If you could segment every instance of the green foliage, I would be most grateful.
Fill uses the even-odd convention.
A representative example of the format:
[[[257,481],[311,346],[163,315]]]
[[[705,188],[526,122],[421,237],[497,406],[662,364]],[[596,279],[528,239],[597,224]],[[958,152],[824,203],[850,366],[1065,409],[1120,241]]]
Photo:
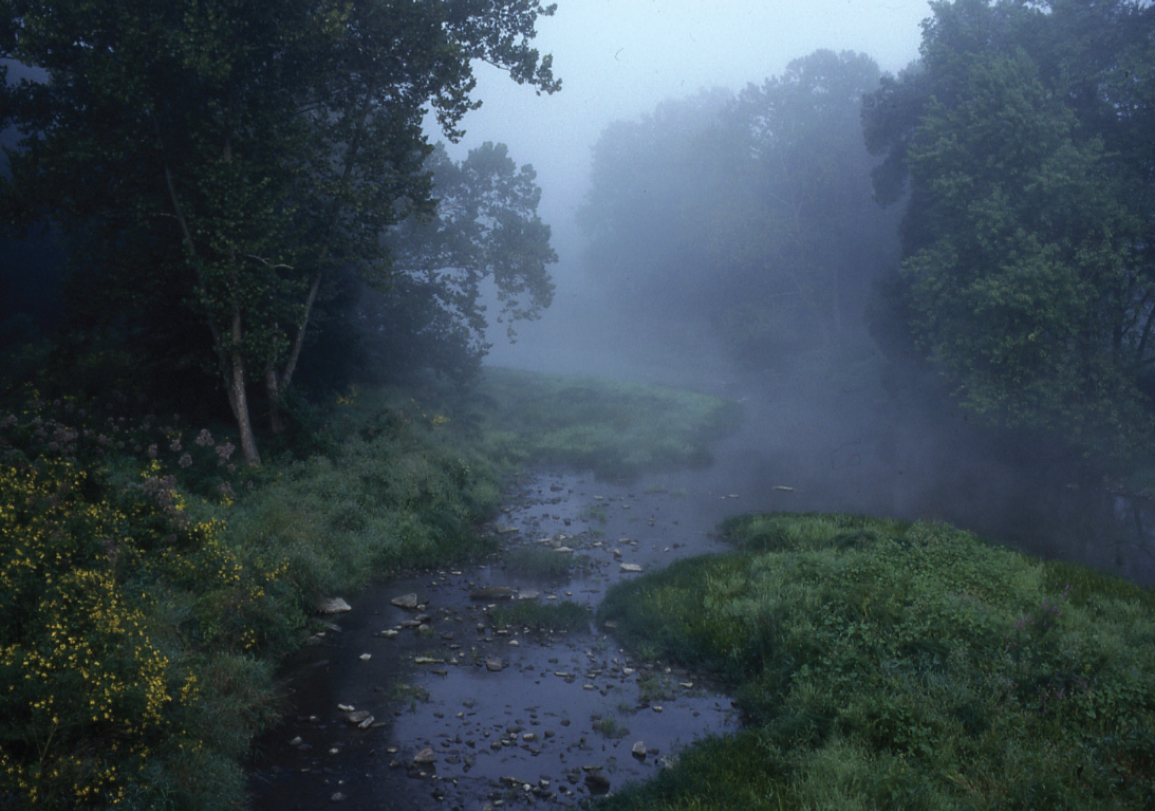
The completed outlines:
[[[757,787],[740,808],[1147,808],[1155,778],[1155,599],[1148,591],[1075,565],[1038,562],[942,524],[905,523],[861,517],[775,513],[731,519],[723,529],[741,551],[682,562],[613,588],[598,611],[598,622],[613,620],[624,642],[690,666],[710,668],[729,682],[749,723],[744,734],[694,747],[678,767],[654,783],[606,802],[604,808],[734,808],[733,799],[718,797],[719,783]],[[725,772],[731,764],[749,764],[749,775],[701,780],[697,773]]]
[[[497,317],[513,338],[515,321],[536,320],[552,300],[554,288],[546,267],[558,260],[550,245],[550,228],[536,215],[541,193],[531,166],[516,167],[505,145],[486,142],[459,163],[452,161],[440,143],[426,158],[425,169],[431,173],[438,210],[428,221],[410,218],[389,230],[387,238],[395,267],[387,289],[376,292],[365,290],[356,311],[361,339],[367,350],[366,367],[372,377],[396,383],[429,368],[462,386],[475,378],[488,348],[485,307],[480,304],[481,284],[488,279],[494,284],[501,307]]]
[[[874,179],[882,202],[898,201],[903,180],[909,179],[910,203],[904,226],[902,278],[891,290],[892,317],[907,321],[920,353],[946,374],[961,402],[992,424],[1050,432],[1080,454],[1117,463],[1150,451],[1155,428],[1150,397],[1152,310],[1151,242],[1144,234],[1152,213],[1150,152],[1137,146],[1155,136],[1155,108],[1148,83],[1135,81],[1130,65],[1150,60],[1155,11],[1127,0],[1098,3],[962,0],[937,4],[924,32],[921,64],[886,82],[865,104],[867,142],[873,151],[887,154]]]
[[[576,570],[581,571],[592,569],[592,561],[586,555],[560,554],[552,548],[521,547],[506,553],[503,558],[504,568],[509,572],[526,576],[558,580],[565,578]]]
[[[299,612],[285,597],[284,571],[222,542],[223,521],[210,517],[233,499],[217,491],[214,505],[182,491],[171,471],[182,471],[173,449],[141,451],[133,473],[125,453],[165,430],[123,419],[102,420],[72,403],[43,403],[34,397],[0,421],[0,582],[0,669],[9,688],[0,697],[0,795],[12,807],[83,808],[123,804],[158,808],[170,803],[206,807],[222,796],[235,797],[243,783],[237,761],[251,736],[270,715],[271,664],[258,658],[283,652],[293,643]]]
[[[83,0],[5,0],[0,6],[0,56],[46,72],[49,81],[0,84],[0,130],[14,124],[23,135],[19,150],[8,153],[12,177],[0,190],[4,226],[49,217],[66,229],[74,273],[91,295],[76,298],[88,313],[115,312],[118,328],[197,323],[202,334],[161,350],[215,369],[229,397],[246,462],[259,460],[248,412],[249,378],[263,381],[274,413],[293,376],[319,290],[336,268],[352,268],[371,283],[388,277],[389,257],[382,232],[408,216],[427,216],[433,208],[423,120],[432,107],[447,137],[456,138],[463,115],[475,106],[473,60],[484,60],[547,93],[558,89],[549,61],[529,46],[538,17],[554,13],[534,0],[473,0],[450,4],[372,0],[223,4],[208,11],[198,0],[93,4]]]
[[[476,531],[497,505],[512,453],[492,454],[509,436],[486,437],[486,426],[519,424],[518,406],[529,425],[535,412],[513,395],[472,412],[451,398],[416,399],[393,391],[347,391],[325,415],[326,428],[314,443],[327,454],[255,468],[236,464],[232,439],[214,430],[129,412],[122,398],[103,407],[70,398],[45,402],[30,385],[20,397],[15,386],[3,388],[0,435],[0,673],[8,691],[0,695],[0,806],[60,808],[221,808],[238,804],[245,785],[239,764],[252,737],[276,713],[272,676],[278,659],[298,644],[317,597],[355,588],[374,576],[492,553],[495,542]],[[724,404],[711,398],[643,387],[496,373],[513,390],[557,397],[580,388],[591,395],[578,414],[558,409],[565,418],[606,422],[648,408],[683,440],[701,442],[723,427]],[[591,613],[584,605],[519,602],[494,619],[504,625],[555,630],[588,628]],[[637,463],[669,460],[643,444],[660,438],[651,432],[633,448]],[[511,561],[542,572],[543,561],[527,554]],[[529,459],[533,444],[522,444],[515,459]],[[582,562],[545,552],[568,568]]]
[[[44,807],[224,807],[235,803],[245,787],[239,764],[254,733],[274,714],[272,673],[277,659],[300,643],[302,626],[318,595],[363,584],[373,574],[440,563],[493,549],[474,529],[501,494],[497,470],[467,448],[461,430],[440,413],[427,416],[411,400],[416,420],[382,401],[359,404],[360,415],[332,455],[255,472],[234,469],[232,442],[169,420],[105,416],[100,407],[70,401],[43,402],[31,389],[0,422],[0,671],[12,689],[0,696],[0,803]]]
[[[525,373],[513,370],[487,368],[478,393],[486,403],[484,430],[487,456],[517,463],[564,465],[581,470],[591,470],[600,478],[633,478],[646,471],[705,466],[711,462],[707,444],[734,429],[740,416],[739,406],[711,396],[670,388],[601,379]]]
[[[508,607],[501,607],[492,612],[492,620],[496,628],[527,628],[533,630],[563,631],[587,629],[592,619],[592,611],[586,606],[569,601],[543,602],[535,600],[521,600]]]

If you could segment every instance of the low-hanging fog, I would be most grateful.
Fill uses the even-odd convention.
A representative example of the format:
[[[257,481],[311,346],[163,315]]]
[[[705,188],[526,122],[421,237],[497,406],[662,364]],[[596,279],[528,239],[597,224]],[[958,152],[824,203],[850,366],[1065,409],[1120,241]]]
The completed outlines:
[[[748,419],[741,434],[722,448],[709,487],[743,490],[747,509],[828,509],[949,520],[1045,555],[1067,555],[1149,581],[1154,558],[1145,547],[1122,552],[1122,540],[1108,540],[1121,516],[1141,527],[1142,509],[1099,494],[1079,458],[1041,432],[999,431],[959,406],[939,368],[925,364],[926,347],[881,346],[900,332],[879,293],[897,277],[904,198],[880,208],[869,176],[886,152],[866,153],[857,100],[916,61],[930,5],[923,0],[881,3],[599,2],[566,3],[540,25],[539,48],[552,55],[564,89],[549,98],[515,85],[497,70],[479,69],[481,107],[465,120],[466,136],[448,152],[460,158],[487,140],[505,143],[517,164],[533,164],[542,193],[539,213],[554,231],[556,299],[540,321],[518,324],[516,343],[494,329],[487,363],[539,370],[621,377],[701,388],[743,401]],[[759,147],[759,136],[787,146],[740,166]],[[847,109],[829,110],[807,104],[819,95]],[[832,168],[806,150],[837,154]],[[834,75],[848,82],[842,89],[820,87]],[[801,129],[784,137],[782,120]]]

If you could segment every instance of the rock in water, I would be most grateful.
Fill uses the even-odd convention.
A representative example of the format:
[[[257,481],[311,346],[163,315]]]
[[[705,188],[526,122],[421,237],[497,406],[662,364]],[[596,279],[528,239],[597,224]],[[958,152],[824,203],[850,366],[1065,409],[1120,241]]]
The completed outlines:
[[[636,741],[631,750],[631,754],[636,758],[644,760],[647,754],[647,749],[643,741]]]
[[[593,795],[600,795],[608,793],[610,789],[610,779],[600,772],[591,772],[585,775],[584,782],[586,786]]]
[[[329,614],[347,612],[352,610],[351,606],[341,597],[333,597],[331,598],[323,598],[318,601],[317,605],[317,609],[320,613]]]
[[[622,563],[620,566],[620,571],[624,573],[639,573],[643,572],[643,568],[641,565],[630,563]]]
[[[500,671],[503,669],[504,665],[501,659],[496,657],[486,659],[485,665],[488,671]]]
[[[374,716],[367,711],[354,711],[346,713],[345,717],[347,722],[364,729],[369,727],[374,722]]]
[[[419,604],[417,595],[413,593],[403,595],[392,598],[391,603],[395,606],[407,609],[413,609],[417,608]]]
[[[435,762],[437,758],[435,754],[431,748],[424,748],[415,755],[413,759],[414,763],[421,764],[429,764]]]

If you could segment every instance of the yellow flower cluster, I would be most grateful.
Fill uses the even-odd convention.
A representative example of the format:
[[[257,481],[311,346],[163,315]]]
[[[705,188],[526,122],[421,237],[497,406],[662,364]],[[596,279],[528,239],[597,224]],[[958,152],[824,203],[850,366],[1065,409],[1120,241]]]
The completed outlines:
[[[145,614],[127,603],[111,571],[75,570],[57,578],[34,609],[41,629],[33,642],[0,647],[0,671],[21,674],[20,682],[9,684],[10,698],[25,697],[24,720],[39,753],[36,762],[4,762],[8,776],[30,800],[56,783],[54,793],[68,793],[79,799],[110,800],[118,794],[116,761],[131,757],[147,757],[150,735],[164,730],[164,709],[173,699],[170,690],[170,661],[147,635]],[[116,757],[110,757],[108,752],[88,752],[92,740],[110,741]],[[180,696],[187,696],[192,685],[186,684]],[[67,787],[58,786],[61,779],[70,781]]]
[[[205,649],[251,650],[269,642],[251,619],[267,609],[269,585],[286,575],[287,565],[244,560],[226,539],[224,519],[193,520],[197,511],[156,458],[144,464],[139,488],[118,489],[76,461],[41,457],[0,468],[0,740],[0,804],[13,797],[20,806],[106,807],[125,799],[159,751],[203,745],[188,724],[186,710],[205,700],[193,664]],[[176,625],[166,608],[175,602],[193,607]]]

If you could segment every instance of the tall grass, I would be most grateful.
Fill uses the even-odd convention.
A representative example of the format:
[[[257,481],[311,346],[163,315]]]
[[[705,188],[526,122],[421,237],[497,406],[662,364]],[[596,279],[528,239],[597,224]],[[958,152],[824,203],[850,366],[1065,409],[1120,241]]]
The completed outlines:
[[[1155,594],[1073,564],[1044,563],[986,543],[973,535],[939,524],[911,524],[851,516],[775,514],[746,516],[724,524],[739,552],[689,560],[614,587],[599,609],[598,622],[614,620],[621,638],[640,652],[712,670],[728,682],[748,724],[744,734],[699,746],[671,775],[598,805],[611,809],[758,808],[1083,809],[1152,807],[1155,798]],[[718,788],[729,779],[742,785],[741,803]]]

